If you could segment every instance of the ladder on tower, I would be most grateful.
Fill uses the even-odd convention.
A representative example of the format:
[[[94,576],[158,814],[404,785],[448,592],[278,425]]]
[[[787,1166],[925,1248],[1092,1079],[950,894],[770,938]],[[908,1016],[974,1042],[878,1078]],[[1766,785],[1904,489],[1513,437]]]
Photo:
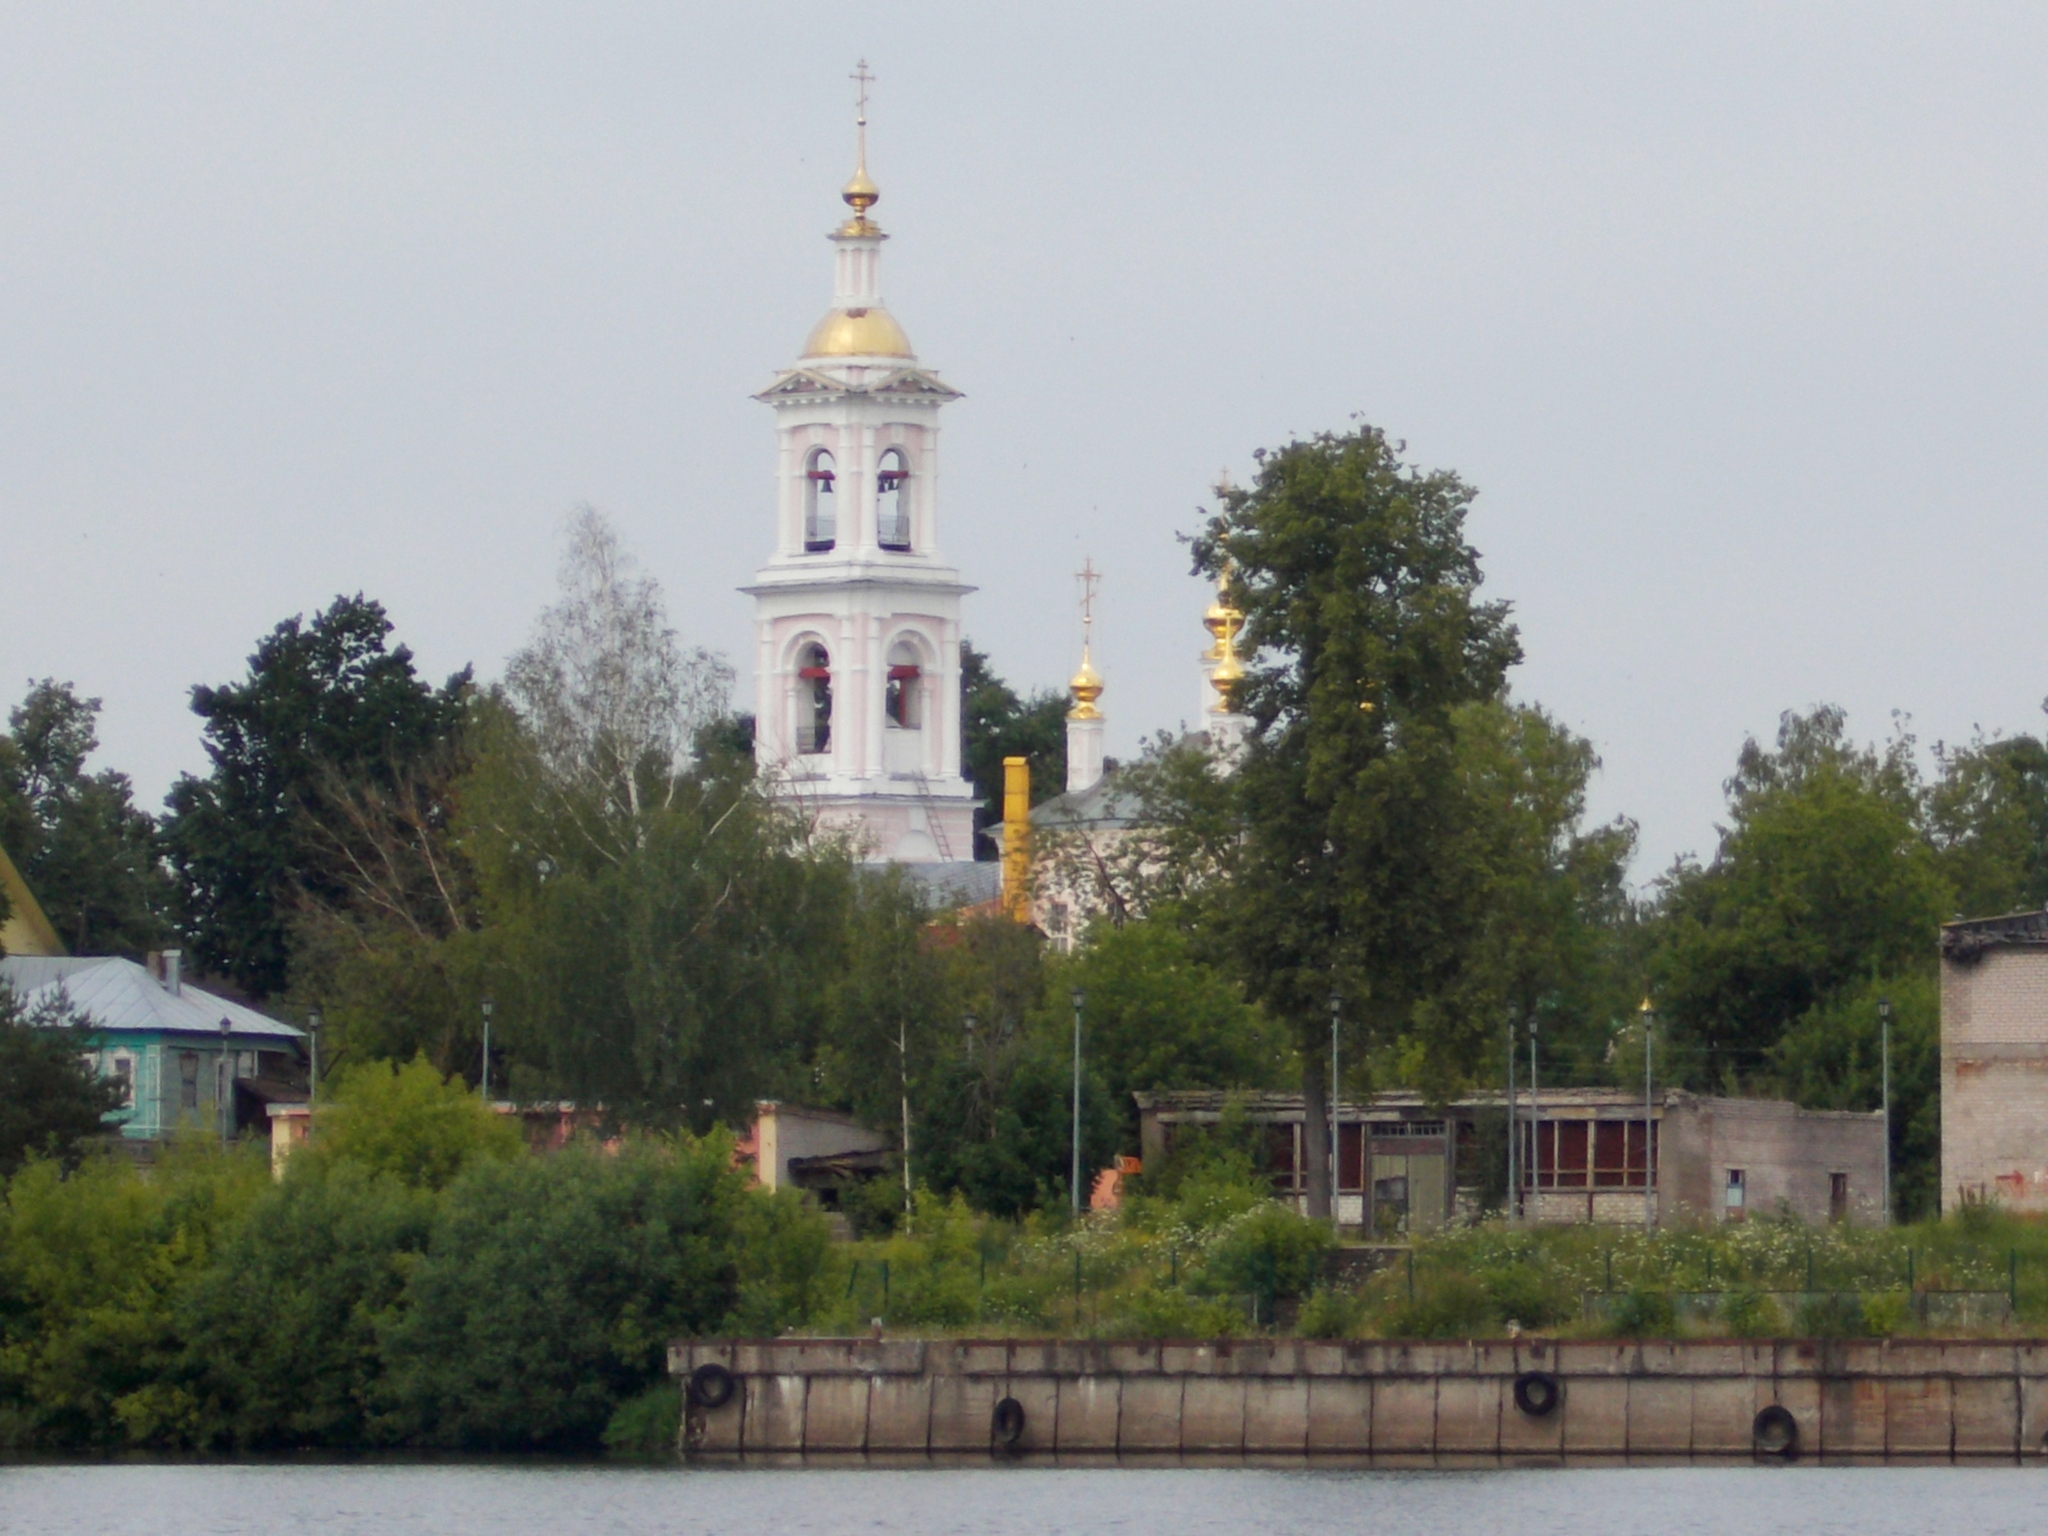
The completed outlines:
[[[942,862],[954,862],[943,820],[938,816],[936,803],[931,794],[928,779],[924,773],[920,772],[913,776],[912,781],[927,817],[927,831],[933,840]]]

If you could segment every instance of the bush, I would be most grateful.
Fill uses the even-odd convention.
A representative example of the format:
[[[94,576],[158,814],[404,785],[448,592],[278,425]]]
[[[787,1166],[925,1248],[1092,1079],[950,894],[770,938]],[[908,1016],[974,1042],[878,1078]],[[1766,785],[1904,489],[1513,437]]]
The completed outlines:
[[[1768,1337],[1783,1332],[1784,1320],[1781,1309],[1772,1297],[1753,1287],[1738,1287],[1723,1295],[1721,1306],[1721,1321],[1729,1334],[1736,1337]]]
[[[1322,1287],[1313,1292],[1302,1305],[1296,1323],[1296,1333],[1304,1338],[1331,1339],[1347,1337],[1356,1331],[1363,1320],[1364,1306],[1356,1292],[1337,1287]]]
[[[1607,1331],[1620,1338],[1669,1337],[1677,1330],[1672,1298],[1667,1291],[1644,1288],[1632,1288],[1612,1299],[1607,1321]]]
[[[1489,1335],[1499,1330],[1501,1320],[1479,1279],[1467,1273],[1449,1271],[1432,1273],[1412,1297],[1402,1296],[1387,1312],[1378,1331],[1388,1338],[1469,1338]]]
[[[1117,1296],[1107,1331],[1113,1336],[1137,1338],[1199,1338],[1232,1336],[1242,1331],[1246,1320],[1231,1298],[1194,1296],[1180,1286],[1146,1286]]]
[[[1268,1200],[1230,1225],[1211,1247],[1206,1258],[1203,1289],[1255,1296],[1264,1302],[1269,1314],[1272,1302],[1306,1296],[1321,1276],[1324,1255],[1334,1242],[1327,1224],[1305,1218],[1278,1204]]]
[[[621,1403],[602,1432],[605,1449],[614,1456],[652,1459],[676,1454],[680,1447],[682,1415],[682,1392],[679,1383],[663,1380]]]
[[[1490,1307],[1502,1320],[1510,1320],[1527,1329],[1543,1329],[1570,1320],[1576,1310],[1576,1299],[1562,1283],[1559,1273],[1528,1262],[1515,1262],[1486,1273],[1482,1281]]]
[[[1828,1292],[1804,1296],[1794,1311],[1792,1332],[1799,1336],[1815,1338],[1850,1338],[1867,1336],[1868,1326],[1860,1298],[1854,1292]]]

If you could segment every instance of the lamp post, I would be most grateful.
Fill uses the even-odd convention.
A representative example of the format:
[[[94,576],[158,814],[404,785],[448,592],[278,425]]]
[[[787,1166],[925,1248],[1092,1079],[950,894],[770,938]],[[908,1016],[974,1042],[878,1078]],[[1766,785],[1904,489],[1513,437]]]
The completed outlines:
[[[1082,1208],[1081,1177],[1081,1104],[1082,1024],[1085,995],[1083,989],[1076,987],[1070,992],[1074,1018],[1071,1162],[1071,1199],[1073,1212],[1077,1218]]]
[[[317,1099],[320,1071],[319,1048],[319,1033],[322,1026],[322,1016],[319,1009],[310,1009],[307,1018],[308,1026],[310,1066],[309,1071],[309,1103]]]
[[[222,1147],[225,1152],[229,1142],[232,1110],[233,1078],[230,1051],[231,1021],[224,1015],[219,1022],[220,1044],[219,1070],[217,1076],[217,1105]]]
[[[1339,1029],[1342,1003],[1341,995],[1333,993],[1329,999],[1330,1019],[1330,1130],[1329,1173],[1331,1212],[1333,1237],[1341,1233],[1340,1187],[1341,1161],[1341,1134]]]
[[[482,1064],[480,1095],[487,1105],[490,1101],[490,1077],[491,1057],[490,1036],[494,1002],[487,996],[480,1003],[483,1025]]]
[[[1645,1107],[1644,1154],[1645,1172],[1644,1195],[1644,1226],[1646,1234],[1653,1229],[1655,1222],[1655,1194],[1653,1082],[1652,1052],[1655,1015],[1651,1001],[1646,996],[1640,1006],[1645,1052],[1644,1101]]]
[[[1881,1030],[1881,1107],[1883,1122],[1883,1148],[1881,1194],[1881,1223],[1887,1227],[1891,1224],[1892,1196],[1889,1085],[1889,1036],[1892,1008],[1889,998],[1881,998],[1877,1004]]]
[[[1529,1169],[1531,1188],[1531,1198],[1524,1215],[1533,1222],[1540,1216],[1540,1179],[1541,1167],[1540,1144],[1540,1099],[1538,1089],[1538,1044],[1539,1018],[1532,1012],[1528,1021],[1530,1057],[1529,1087],[1530,1093],[1530,1114],[1532,1130]]]
[[[1505,1204],[1507,1219],[1512,1223],[1519,1214],[1518,1166],[1519,1118],[1515,1092],[1516,1082],[1516,1046],[1513,1015],[1510,1011],[1507,1032],[1507,1090],[1506,1107],[1507,1137],[1507,1191]]]

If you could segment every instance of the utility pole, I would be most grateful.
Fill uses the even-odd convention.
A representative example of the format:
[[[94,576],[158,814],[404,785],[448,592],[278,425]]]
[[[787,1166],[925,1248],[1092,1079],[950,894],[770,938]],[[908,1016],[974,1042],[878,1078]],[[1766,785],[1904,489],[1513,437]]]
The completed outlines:
[[[1889,998],[1880,998],[1878,1005],[1881,1033],[1881,1104],[1883,1123],[1883,1141],[1881,1223],[1888,1228],[1892,1221],[1891,1131],[1889,1078],[1889,1036],[1892,1008]]]
[[[1646,1234],[1655,1228],[1655,1179],[1654,1152],[1655,1144],[1653,1098],[1653,1069],[1652,1065],[1654,1012],[1650,1001],[1646,996],[1640,1007],[1645,1049],[1645,1074],[1644,1078],[1645,1104],[1644,1156],[1645,1170],[1644,1199],[1644,1227]]]
[[[487,997],[482,1000],[480,1005],[483,1023],[482,1065],[480,1089],[480,1096],[487,1106],[490,1102],[491,1045],[490,1040],[491,1025],[494,1008],[493,1000]]]
[[[1330,1048],[1331,1052],[1329,1176],[1333,1238],[1341,1235],[1341,1219],[1340,1204],[1341,1141],[1339,1028],[1342,1000],[1340,995],[1333,993],[1329,1001],[1330,1013]]]
[[[317,1101],[320,1072],[319,1047],[319,1034],[322,1024],[322,1015],[317,1008],[308,1011],[308,1027],[310,1062],[309,1081],[309,1103]]]
[[[1077,1218],[1082,1209],[1081,1174],[1082,1169],[1081,1146],[1082,1021],[1085,996],[1083,989],[1075,986],[1070,994],[1074,1017],[1072,1130],[1071,1163],[1071,1193],[1072,1211]]]

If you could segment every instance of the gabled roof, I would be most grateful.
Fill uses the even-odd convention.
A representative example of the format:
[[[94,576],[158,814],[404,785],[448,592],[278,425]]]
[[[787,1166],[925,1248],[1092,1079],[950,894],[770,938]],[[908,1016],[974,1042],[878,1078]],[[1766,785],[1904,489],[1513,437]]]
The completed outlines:
[[[1031,809],[1029,816],[1031,825],[1037,828],[1091,830],[1121,829],[1139,825],[1142,808],[1137,795],[1122,789],[1115,769],[1085,788],[1052,798]]]
[[[8,954],[29,955],[63,955],[64,947],[36,898],[4,849],[0,847],[0,891],[4,891],[8,911],[5,921],[0,923],[0,949]]]
[[[116,957],[12,956],[0,959],[0,976],[29,1006],[61,994],[95,1026],[109,1030],[200,1034],[219,1037],[222,1019],[229,1021],[232,1036],[299,1040],[303,1032],[243,1005],[186,983],[175,994],[138,962]]]

